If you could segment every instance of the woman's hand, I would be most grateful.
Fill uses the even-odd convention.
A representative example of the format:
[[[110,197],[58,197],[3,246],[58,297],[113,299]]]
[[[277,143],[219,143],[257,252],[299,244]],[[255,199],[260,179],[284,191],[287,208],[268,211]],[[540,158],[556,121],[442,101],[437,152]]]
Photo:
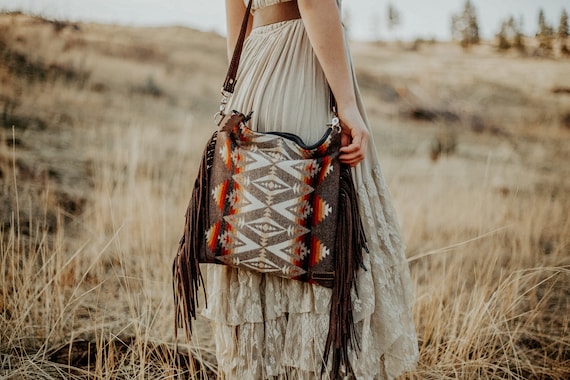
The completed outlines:
[[[354,106],[339,109],[339,118],[341,123],[342,131],[341,139],[342,145],[339,158],[341,162],[354,167],[365,158],[370,136],[358,108],[354,104]]]
[[[343,145],[339,159],[344,163],[355,166],[364,159],[370,136],[356,104],[356,98],[352,76],[351,69],[348,63],[339,11],[336,0],[297,0],[302,19],[310,41],[338,105],[339,117],[343,133],[342,138]]]

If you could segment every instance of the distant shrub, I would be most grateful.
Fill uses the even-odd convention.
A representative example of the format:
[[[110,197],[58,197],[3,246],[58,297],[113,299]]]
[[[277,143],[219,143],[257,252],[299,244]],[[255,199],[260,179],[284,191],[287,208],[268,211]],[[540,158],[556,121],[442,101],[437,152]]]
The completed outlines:
[[[457,136],[455,132],[450,128],[446,128],[446,129],[437,134],[432,140],[430,144],[430,150],[429,154],[432,161],[437,161],[440,157],[442,155],[450,156],[456,152],[457,144]]]
[[[43,82],[61,80],[70,83],[74,83],[83,86],[90,76],[89,72],[78,69],[69,64],[55,63],[47,63],[40,59],[33,59],[27,54],[21,52],[11,47],[5,39],[0,39],[0,66],[4,66],[12,74],[25,79],[31,82]]]
[[[150,76],[146,80],[143,84],[136,86],[132,87],[132,92],[137,93],[144,95],[148,95],[157,98],[165,96],[165,91],[155,82],[154,77]]]
[[[566,113],[568,114],[563,115],[561,119],[562,126],[567,129],[570,129],[570,113]]]
[[[434,37],[427,39],[419,37],[415,39],[411,47],[411,50],[415,50],[413,51],[419,50],[420,47],[424,45],[434,45],[437,41]]]
[[[6,97],[2,97],[0,100],[3,104],[2,112],[0,115],[0,127],[8,129],[14,128],[20,130],[30,129],[43,130],[47,129],[48,123],[44,120],[36,116],[24,115],[16,111],[19,105],[18,100]]]

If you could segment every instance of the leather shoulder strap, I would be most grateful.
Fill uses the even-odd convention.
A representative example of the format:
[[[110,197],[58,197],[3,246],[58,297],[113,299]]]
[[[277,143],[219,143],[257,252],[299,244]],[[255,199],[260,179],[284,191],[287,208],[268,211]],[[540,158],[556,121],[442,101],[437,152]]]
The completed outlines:
[[[237,73],[245,39],[250,14],[253,3],[253,0],[249,0],[249,2],[244,15],[240,31],[233,54],[222,89],[222,93],[224,97],[219,115],[223,117],[223,113],[225,108],[225,102],[227,102],[227,98],[233,94],[235,88]],[[331,88],[330,91],[330,106],[331,112],[335,115],[337,115],[337,104]]]
[[[233,94],[235,88],[237,72],[242,51],[250,15],[251,7],[252,9],[253,0],[249,0],[248,6],[244,15],[239,35],[234,49],[233,54],[222,90],[224,92],[231,94]]]

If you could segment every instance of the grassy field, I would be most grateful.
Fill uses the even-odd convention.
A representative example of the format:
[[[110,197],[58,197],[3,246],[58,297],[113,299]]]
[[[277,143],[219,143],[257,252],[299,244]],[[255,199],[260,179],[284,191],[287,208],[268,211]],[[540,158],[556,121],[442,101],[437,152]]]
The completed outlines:
[[[207,323],[199,319],[195,341],[174,347],[171,264],[184,221],[183,216],[203,146],[214,128],[211,117],[217,109],[218,93],[225,71],[225,42],[220,36],[179,28],[145,29],[103,25],[58,23],[16,14],[0,14],[0,379],[50,379],[215,378],[216,368],[213,343]],[[497,53],[489,42],[465,52],[453,44],[355,43],[352,47],[359,80],[367,107],[374,135],[404,232],[417,299],[415,312],[421,356],[418,368],[404,379],[568,379],[570,375],[570,60],[547,58]]]

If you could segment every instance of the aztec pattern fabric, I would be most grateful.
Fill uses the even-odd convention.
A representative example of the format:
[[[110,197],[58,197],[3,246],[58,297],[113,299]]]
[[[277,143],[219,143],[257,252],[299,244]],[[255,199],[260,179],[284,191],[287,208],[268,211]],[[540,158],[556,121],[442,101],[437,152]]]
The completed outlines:
[[[313,146],[307,146],[294,137],[276,133],[260,133],[247,128],[244,123],[228,125],[217,136],[216,155],[212,169],[211,195],[209,213],[211,224],[206,233],[207,255],[228,265],[331,287],[334,276],[332,257],[337,219],[340,163],[337,158],[340,146],[340,134],[330,127],[320,141]]]
[[[336,119],[317,144],[307,147],[297,135],[274,132],[256,132],[245,126],[250,117],[234,111],[221,129],[215,133],[207,144],[186,214],[186,222],[173,267],[175,318],[175,334],[180,326],[185,326],[187,338],[191,339],[192,319],[196,319],[198,288],[204,285],[199,263],[223,264],[321,285],[332,289],[329,330],[324,350],[323,372],[332,353],[330,370],[337,375],[342,365],[350,373],[349,349],[358,350],[358,339],[353,321],[351,290],[355,287],[357,271],[364,265],[362,256],[366,243],[350,167],[339,162],[338,158],[341,141],[339,123]]]

